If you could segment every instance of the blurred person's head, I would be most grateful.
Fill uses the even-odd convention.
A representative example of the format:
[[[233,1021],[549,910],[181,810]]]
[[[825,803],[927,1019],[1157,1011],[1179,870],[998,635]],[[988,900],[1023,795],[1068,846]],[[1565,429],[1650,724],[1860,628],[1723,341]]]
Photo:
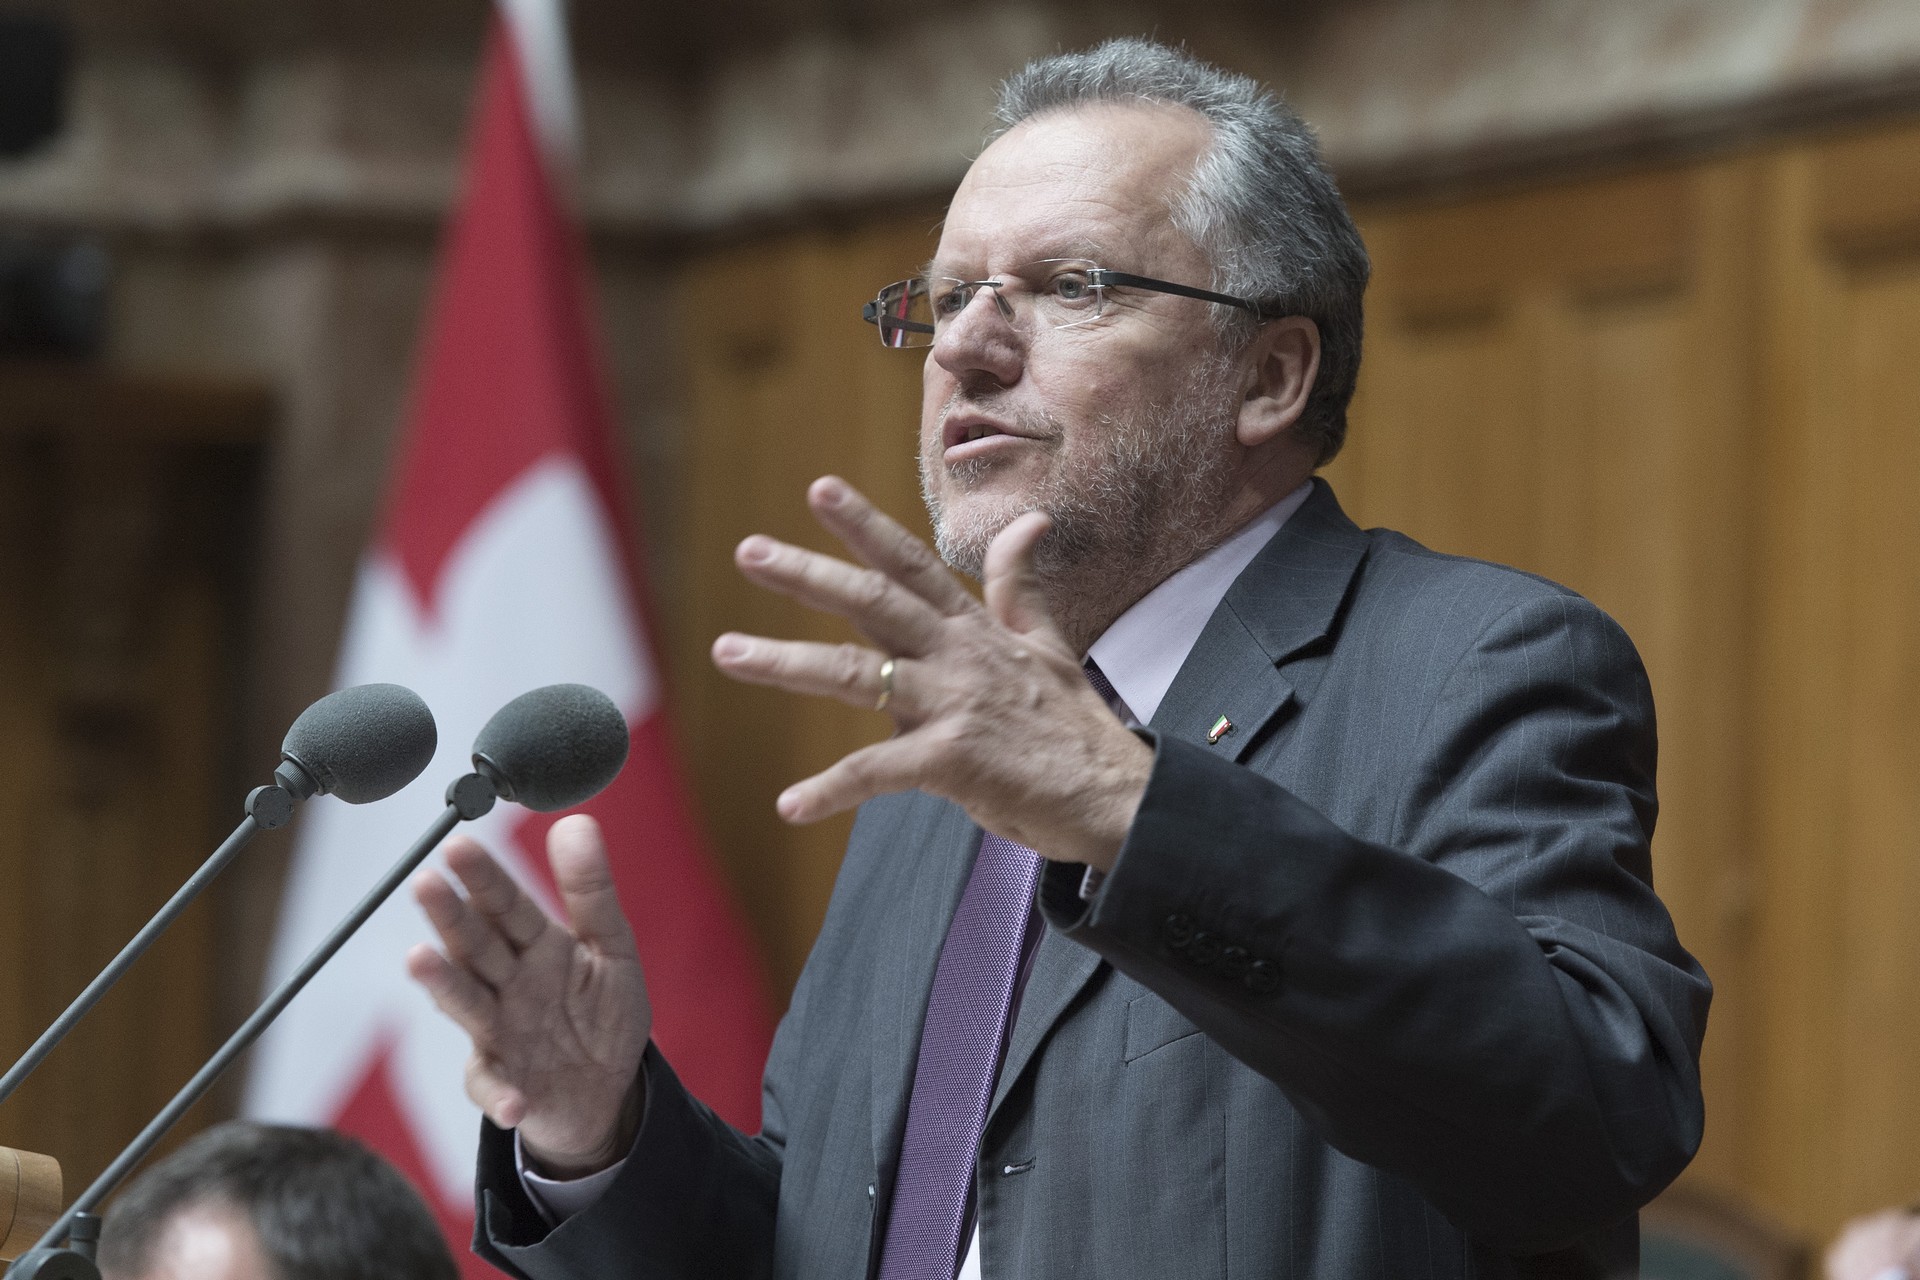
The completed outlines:
[[[1828,1280],[1920,1280],[1920,1205],[1886,1209],[1851,1220],[1831,1245],[1824,1260],[1824,1273]]]
[[[425,1203],[391,1165],[355,1141],[331,1131],[235,1122],[212,1128],[142,1174],[113,1203],[104,1220],[99,1258],[104,1280],[456,1280],[458,1270]]]

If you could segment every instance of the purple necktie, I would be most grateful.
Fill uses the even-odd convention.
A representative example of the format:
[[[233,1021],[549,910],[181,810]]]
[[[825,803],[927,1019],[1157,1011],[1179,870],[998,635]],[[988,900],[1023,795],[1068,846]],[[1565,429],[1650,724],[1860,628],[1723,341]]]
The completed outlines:
[[[1083,673],[1091,686],[1123,721],[1130,719],[1118,694],[1103,672],[1090,657],[1083,663]]]
[[[971,1192],[973,1171],[1005,1041],[1012,1002],[1026,950],[1041,860],[1031,849],[986,832],[940,953],[923,1027],[885,1238],[879,1280],[953,1280]],[[1088,679],[1110,706],[1116,698],[1104,675],[1088,662]]]

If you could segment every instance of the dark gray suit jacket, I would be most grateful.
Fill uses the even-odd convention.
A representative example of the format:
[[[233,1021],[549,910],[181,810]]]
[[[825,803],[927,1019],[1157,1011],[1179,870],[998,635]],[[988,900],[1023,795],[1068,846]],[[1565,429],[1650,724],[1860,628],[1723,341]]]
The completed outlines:
[[[1635,1211],[1683,1168],[1702,1133],[1697,1061],[1710,990],[1649,885],[1655,739],[1650,691],[1631,643],[1612,621],[1572,592],[1513,570],[1434,554],[1393,532],[1358,530],[1320,482],[1312,496],[1234,584],[1152,720],[1153,777],[1118,864],[1090,904],[1078,899],[1079,867],[1047,864],[1040,893],[1047,920],[999,1079],[976,1176],[987,1280],[1617,1276],[1636,1264]],[[763,1134],[747,1138],[716,1120],[648,1050],[648,1112],[632,1158],[599,1203],[549,1233],[517,1185],[507,1134],[483,1136],[478,1249],[533,1280],[671,1276],[860,1280],[876,1265],[922,1020],[938,952],[981,834],[956,806],[912,792],[870,802],[858,819],[824,925],[775,1042],[765,1078]],[[1206,731],[1223,714],[1234,728],[1212,745]]]

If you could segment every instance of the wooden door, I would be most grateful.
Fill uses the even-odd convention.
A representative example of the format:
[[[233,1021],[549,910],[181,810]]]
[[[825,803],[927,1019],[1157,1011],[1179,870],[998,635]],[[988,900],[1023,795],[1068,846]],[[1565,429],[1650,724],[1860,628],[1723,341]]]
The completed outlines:
[[[234,760],[251,488],[263,404],[249,393],[53,370],[0,368],[0,780],[0,1056],[10,1065],[231,829],[242,813]],[[61,1160],[70,1201],[182,1086],[224,1036],[215,1016],[223,969],[215,904],[202,900],[0,1110],[0,1144],[42,1151]]]
[[[1752,980],[1768,1012],[1753,1064],[1760,1125],[1752,1180],[1758,1193],[1805,1228],[1824,1235],[1853,1212],[1913,1200],[1920,1187],[1920,128],[1910,126],[1791,148],[1770,163],[1765,192],[1765,359],[1760,383],[1771,445],[1755,506],[1763,515],[1759,666],[1749,694],[1763,725],[1756,765],[1757,850],[1764,868]]]

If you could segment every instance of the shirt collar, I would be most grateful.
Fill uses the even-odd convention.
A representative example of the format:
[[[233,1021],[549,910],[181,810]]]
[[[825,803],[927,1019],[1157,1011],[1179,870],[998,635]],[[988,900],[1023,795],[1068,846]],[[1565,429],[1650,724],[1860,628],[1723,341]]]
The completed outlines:
[[[1098,665],[1135,721],[1148,724],[1206,624],[1236,578],[1309,496],[1313,484],[1309,480],[1260,514],[1218,546],[1160,583],[1118,618],[1092,645],[1087,656]]]

